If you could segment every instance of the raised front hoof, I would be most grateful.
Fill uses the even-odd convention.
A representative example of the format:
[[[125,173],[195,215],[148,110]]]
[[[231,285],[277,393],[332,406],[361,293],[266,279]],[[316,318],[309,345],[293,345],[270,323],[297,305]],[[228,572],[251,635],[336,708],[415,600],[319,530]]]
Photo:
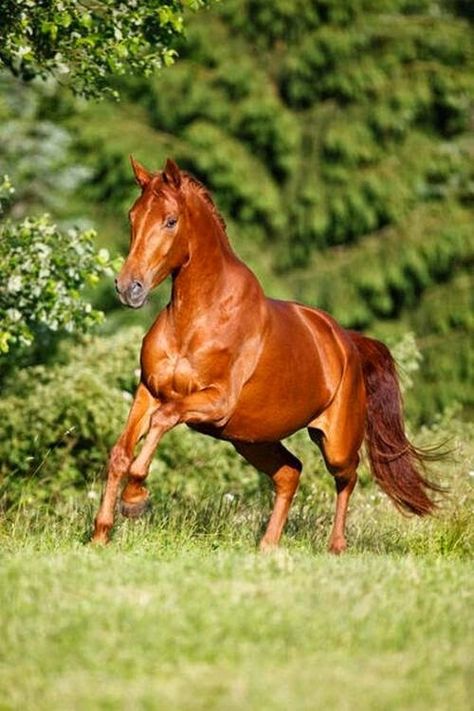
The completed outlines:
[[[132,519],[136,519],[140,517],[146,513],[151,507],[151,502],[148,496],[146,498],[136,502],[127,502],[123,500],[120,503],[120,509],[121,513],[124,517]]]
[[[340,555],[345,552],[347,548],[347,544],[345,539],[338,538],[331,541],[328,547],[329,553],[336,555]]]

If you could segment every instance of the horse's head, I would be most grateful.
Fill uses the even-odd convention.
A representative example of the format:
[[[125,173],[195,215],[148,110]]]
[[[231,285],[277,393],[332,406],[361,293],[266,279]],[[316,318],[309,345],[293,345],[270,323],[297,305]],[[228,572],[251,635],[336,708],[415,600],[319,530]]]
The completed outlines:
[[[131,228],[131,240],[129,253],[116,280],[116,286],[121,302],[137,309],[143,305],[150,290],[159,284],[171,273],[182,265],[187,260],[186,215],[184,194],[181,190],[182,176],[176,163],[168,159],[163,172],[151,173],[131,157],[132,166],[136,180],[141,189],[141,194],[132,207],[129,213]]]

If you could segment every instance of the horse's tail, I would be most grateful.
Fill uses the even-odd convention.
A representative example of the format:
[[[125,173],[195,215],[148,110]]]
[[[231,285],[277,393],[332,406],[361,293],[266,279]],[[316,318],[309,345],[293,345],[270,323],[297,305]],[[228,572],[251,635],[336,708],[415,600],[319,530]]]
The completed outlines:
[[[434,450],[426,450],[415,447],[407,437],[404,426],[402,398],[394,360],[389,350],[383,343],[351,331],[350,335],[358,349],[361,360],[367,399],[366,443],[372,472],[377,482],[399,509],[421,516],[432,513],[437,505],[430,496],[430,492],[440,492],[444,490],[423,476],[420,470],[426,461],[441,458]]]

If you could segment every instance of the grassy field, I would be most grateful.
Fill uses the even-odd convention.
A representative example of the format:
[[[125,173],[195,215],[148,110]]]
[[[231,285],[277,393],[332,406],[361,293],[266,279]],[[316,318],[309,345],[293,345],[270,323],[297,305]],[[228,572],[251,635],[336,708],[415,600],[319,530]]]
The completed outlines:
[[[338,559],[325,552],[333,499],[323,490],[317,502],[307,496],[297,497],[281,550],[265,557],[254,549],[270,505],[268,493],[238,498],[221,491],[163,498],[156,490],[154,512],[141,522],[119,521],[111,546],[98,550],[85,545],[96,503],[94,489],[75,500],[66,498],[55,507],[26,502],[5,513],[0,527],[1,572],[0,577],[0,709],[167,709],[188,710],[387,709],[449,709],[455,711],[472,708],[474,669],[474,567],[471,560],[474,548],[472,446],[458,460],[440,466],[453,491],[439,517],[423,521],[404,518],[370,485],[360,488],[353,498],[349,530],[351,552]]]

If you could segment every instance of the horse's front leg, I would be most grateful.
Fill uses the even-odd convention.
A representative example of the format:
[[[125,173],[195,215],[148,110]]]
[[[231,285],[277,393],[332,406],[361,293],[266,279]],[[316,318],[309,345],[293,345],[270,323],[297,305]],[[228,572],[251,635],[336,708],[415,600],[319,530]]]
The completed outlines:
[[[128,483],[122,495],[123,506],[130,507],[139,515],[143,510],[148,495],[142,484],[147,475],[156,449],[163,435],[179,423],[197,423],[207,422],[220,425],[227,417],[230,411],[231,403],[230,399],[224,395],[218,386],[212,386],[174,401],[163,404],[155,411],[151,417],[149,429],[140,452],[130,466]],[[125,507],[124,512],[130,514]]]
[[[115,506],[121,481],[126,475],[132,461],[135,445],[148,429],[151,415],[159,405],[144,385],[140,384],[137,390],[128,418],[125,428],[117,442],[112,449],[109,458],[106,483],[98,513],[96,517],[94,531],[92,539],[93,543],[107,543],[109,536],[109,532],[113,525]]]

